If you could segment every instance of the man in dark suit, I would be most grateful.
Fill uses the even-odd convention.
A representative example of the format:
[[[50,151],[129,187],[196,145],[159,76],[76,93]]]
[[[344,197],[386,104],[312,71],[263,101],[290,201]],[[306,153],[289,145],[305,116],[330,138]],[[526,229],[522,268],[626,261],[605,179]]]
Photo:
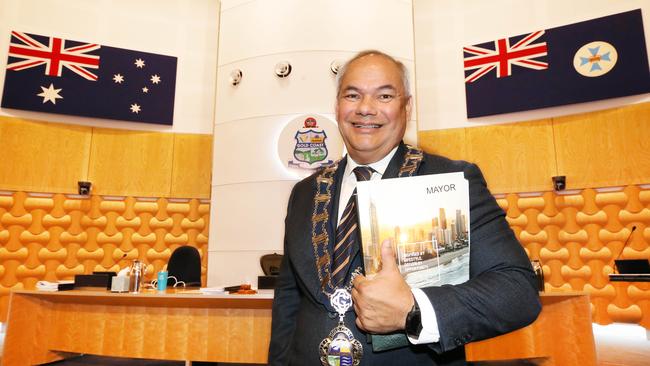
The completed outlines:
[[[290,196],[285,224],[284,256],[275,293],[269,360],[270,365],[320,365],[329,355],[334,364],[387,365],[465,365],[464,344],[508,332],[531,323],[540,311],[535,277],[526,254],[506,222],[504,214],[487,188],[484,178],[476,165],[426,154],[401,142],[411,111],[411,100],[406,69],[400,62],[378,51],[365,51],[354,57],[339,72],[336,112],[337,121],[348,152],[345,158],[296,184]],[[348,223],[346,204],[355,191],[357,166],[370,167],[371,179],[395,178],[399,176],[462,172],[469,183],[470,201],[470,280],[462,284],[410,289],[394,264],[394,254],[389,244],[382,247],[383,267],[372,280],[358,274],[362,259],[358,243],[354,243],[345,256],[339,256],[339,224]],[[374,352],[367,334],[407,333],[407,345],[380,352]],[[350,234],[354,241],[358,234],[355,223]]]

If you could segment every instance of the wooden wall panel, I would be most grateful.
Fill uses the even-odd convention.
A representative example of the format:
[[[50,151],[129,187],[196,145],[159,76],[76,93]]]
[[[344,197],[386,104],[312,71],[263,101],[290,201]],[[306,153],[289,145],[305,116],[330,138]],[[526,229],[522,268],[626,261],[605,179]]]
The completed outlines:
[[[558,174],[567,176],[567,188],[580,188],[650,183],[650,103],[643,103],[615,109],[557,118],[553,120],[557,153]]]
[[[77,193],[77,181],[87,180],[91,133],[91,128],[87,127],[48,123],[41,123],[22,119],[0,116],[0,152],[3,162],[0,166],[0,189],[13,190],[25,190],[45,192]]]
[[[547,292],[582,291],[589,293],[592,306],[593,321],[599,324],[608,324],[614,322],[637,323],[650,330],[650,283],[634,282],[611,282],[608,275],[615,272],[615,258],[637,259],[650,258],[650,185],[632,185],[622,188],[601,190],[591,188],[560,194],[549,192],[533,196],[512,193],[497,201],[507,213],[506,218],[529,257],[541,261]],[[637,227],[635,233],[630,232],[633,226]]]
[[[105,195],[136,196],[157,197],[170,197],[171,187],[173,145],[174,135],[170,133],[165,133],[134,131],[124,131],[95,128],[93,132],[93,136],[90,159],[89,179],[93,184],[93,194]]]
[[[138,259],[147,265],[146,281],[152,280],[167,263],[174,249],[184,244],[198,248],[201,256],[201,268],[202,284],[206,283],[208,263],[208,244],[210,204],[207,200],[192,199],[174,200],[127,197],[121,200],[94,195],[88,198],[70,197],[64,194],[39,195],[35,197],[25,192],[16,192],[10,195],[0,192],[0,322],[5,320],[9,292],[13,289],[33,289],[38,281],[72,280],[75,274],[88,274],[94,271],[118,271]]]
[[[212,135],[182,134],[174,134],[173,166],[171,189],[171,197],[177,197],[210,198],[211,188],[212,150]]]
[[[552,184],[551,177],[556,174],[553,140],[553,133],[550,119],[538,121],[468,128],[466,132],[467,138],[468,160],[477,163],[482,170],[492,193],[525,192],[529,191],[552,190]]]
[[[422,131],[418,133],[419,147],[429,153],[441,155],[452,159],[469,160],[466,139],[466,128],[458,128],[456,129]]]

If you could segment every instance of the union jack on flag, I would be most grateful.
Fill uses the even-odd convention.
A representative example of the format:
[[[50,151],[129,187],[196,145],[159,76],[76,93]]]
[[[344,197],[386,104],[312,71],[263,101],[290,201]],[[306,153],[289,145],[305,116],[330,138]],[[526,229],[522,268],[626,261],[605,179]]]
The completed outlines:
[[[548,51],[546,42],[540,41],[546,31],[542,30],[525,35],[519,41],[515,37],[499,39],[484,45],[467,46],[463,48],[465,54],[464,61],[464,68],[466,72],[465,83],[473,83],[493,70],[496,70],[496,75],[498,79],[512,75],[512,66],[514,65],[529,69],[540,70],[544,70],[548,68],[548,62],[544,59],[540,59],[546,56]],[[510,46],[513,41],[514,45]]]
[[[45,75],[61,77],[64,67],[84,78],[95,82],[99,77],[88,69],[99,69],[100,56],[90,53],[97,50],[102,46],[96,44],[84,43],[66,47],[66,40],[54,37],[48,37],[49,41],[47,45],[40,42],[26,33],[11,31],[12,37],[16,42],[10,43],[9,52],[9,56],[22,60],[8,64],[6,69],[18,71],[40,66],[45,64]]]

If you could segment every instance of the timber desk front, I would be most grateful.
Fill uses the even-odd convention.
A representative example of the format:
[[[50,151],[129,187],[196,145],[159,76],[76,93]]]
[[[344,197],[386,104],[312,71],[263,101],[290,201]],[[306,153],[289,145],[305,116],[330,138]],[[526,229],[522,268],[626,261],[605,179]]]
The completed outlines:
[[[138,358],[247,363],[266,363],[271,325],[272,292],[263,292],[257,295],[205,295],[182,292],[159,294],[155,292],[136,294],[115,294],[108,292],[73,291],[53,292],[28,291],[13,291],[11,295],[2,365],[30,365],[58,360],[79,353]],[[553,293],[541,295],[543,309],[538,319],[529,326],[508,334],[466,345],[467,360],[502,360],[522,358],[538,358],[542,365],[595,365],[596,359],[591,323],[591,312],[588,295],[580,293]]]
[[[111,356],[158,359],[253,363],[266,363],[271,325],[272,290],[255,295],[206,295],[171,289],[168,293],[144,292],[137,294],[102,291],[70,291],[54,292],[32,291],[11,291],[2,365],[31,365],[59,360],[80,353]]]

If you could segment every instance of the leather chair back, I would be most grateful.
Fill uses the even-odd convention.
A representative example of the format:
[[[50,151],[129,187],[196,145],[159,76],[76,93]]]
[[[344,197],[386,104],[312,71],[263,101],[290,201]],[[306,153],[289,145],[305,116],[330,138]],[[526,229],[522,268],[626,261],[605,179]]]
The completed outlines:
[[[177,281],[181,281],[184,282],[186,287],[201,286],[201,261],[200,254],[197,248],[190,246],[182,246],[177,248],[176,248],[170,257],[167,268],[169,277],[175,277]],[[173,284],[173,279],[171,283]]]

